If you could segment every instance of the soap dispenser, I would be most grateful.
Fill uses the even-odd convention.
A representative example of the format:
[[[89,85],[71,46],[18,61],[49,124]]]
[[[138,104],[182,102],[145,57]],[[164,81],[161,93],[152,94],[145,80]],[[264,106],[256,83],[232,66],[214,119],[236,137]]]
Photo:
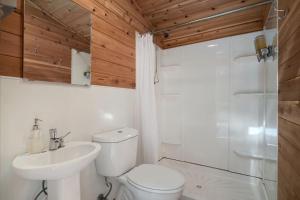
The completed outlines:
[[[41,134],[39,125],[38,123],[43,120],[41,120],[37,118],[34,119],[34,124],[32,130],[31,137],[30,135],[29,148],[29,153],[33,154],[38,153],[40,153],[44,151],[45,147],[42,135]]]

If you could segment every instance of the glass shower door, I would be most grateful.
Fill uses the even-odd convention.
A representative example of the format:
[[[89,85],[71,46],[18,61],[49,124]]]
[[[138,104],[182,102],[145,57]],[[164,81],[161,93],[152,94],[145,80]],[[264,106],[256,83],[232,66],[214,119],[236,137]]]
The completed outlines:
[[[276,54],[273,58],[269,58],[265,63],[265,75],[266,85],[265,89],[266,93],[265,98],[265,119],[264,142],[264,149],[263,172],[263,182],[265,186],[266,191],[269,200],[277,200],[277,162],[278,140],[277,120],[278,112],[277,108],[278,102],[278,81],[277,77],[278,67],[278,58]],[[267,44],[272,45],[276,53],[277,43],[277,12],[275,12],[275,6],[277,2],[274,1],[264,28],[264,35],[266,36]]]

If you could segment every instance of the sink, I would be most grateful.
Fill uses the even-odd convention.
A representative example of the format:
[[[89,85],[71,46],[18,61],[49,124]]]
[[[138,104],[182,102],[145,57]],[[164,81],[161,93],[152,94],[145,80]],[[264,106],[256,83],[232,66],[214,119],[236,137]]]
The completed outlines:
[[[68,177],[73,174],[80,171],[94,160],[98,154],[101,148],[98,144],[90,142],[70,142],[64,147],[54,151],[48,151],[43,153],[35,154],[27,154],[16,157],[13,162],[13,167],[16,173],[17,174],[24,178],[32,180],[55,180],[64,178]]]
[[[99,144],[90,142],[69,142],[64,147],[54,151],[48,151],[43,153],[35,154],[27,154],[16,157],[13,162],[13,168],[16,174],[26,179],[35,180],[47,180],[48,192],[48,200],[80,200],[80,171],[91,163],[97,156],[100,151],[101,147]]]

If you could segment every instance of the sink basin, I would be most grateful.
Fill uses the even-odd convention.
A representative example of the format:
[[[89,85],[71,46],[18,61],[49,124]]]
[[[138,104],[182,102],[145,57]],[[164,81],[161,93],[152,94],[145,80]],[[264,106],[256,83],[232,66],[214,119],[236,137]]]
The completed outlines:
[[[101,147],[99,144],[90,142],[70,142],[64,147],[54,151],[48,151],[43,153],[35,154],[27,154],[16,157],[13,162],[13,168],[16,174],[26,179],[35,180],[47,180],[48,188],[48,200],[57,200],[80,199],[80,192],[79,194],[73,191],[80,190],[80,171],[91,163],[97,156],[100,151]]]
[[[99,144],[94,143],[90,142],[70,142],[64,147],[54,151],[48,151],[43,153],[35,154],[29,154],[23,155],[16,157],[13,163],[13,167],[16,173],[17,174],[24,178],[34,180],[55,180],[64,178],[69,176],[81,170],[87,166],[90,162],[94,160],[98,154],[101,148]]]

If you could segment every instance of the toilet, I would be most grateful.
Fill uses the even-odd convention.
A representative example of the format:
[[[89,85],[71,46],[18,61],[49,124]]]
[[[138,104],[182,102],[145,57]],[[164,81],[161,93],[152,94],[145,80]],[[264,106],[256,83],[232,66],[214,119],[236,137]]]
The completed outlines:
[[[136,167],[137,148],[138,140],[138,134],[137,130],[130,128],[121,129],[94,135],[93,138],[93,142],[99,143],[102,147],[101,151],[96,159],[96,165],[97,173],[102,176],[117,178],[121,185],[117,195],[117,200],[179,200],[182,193],[185,181],[183,175],[174,170],[162,166],[151,164],[144,164]]]

